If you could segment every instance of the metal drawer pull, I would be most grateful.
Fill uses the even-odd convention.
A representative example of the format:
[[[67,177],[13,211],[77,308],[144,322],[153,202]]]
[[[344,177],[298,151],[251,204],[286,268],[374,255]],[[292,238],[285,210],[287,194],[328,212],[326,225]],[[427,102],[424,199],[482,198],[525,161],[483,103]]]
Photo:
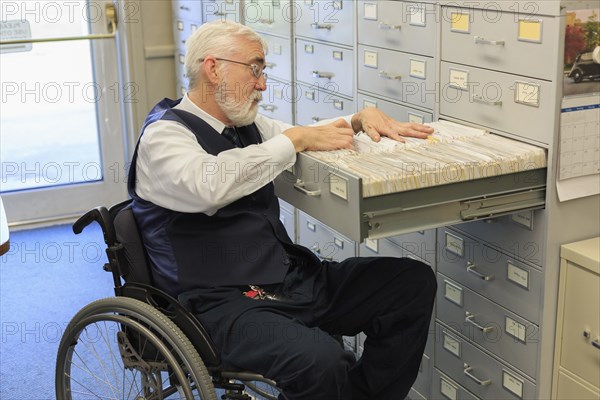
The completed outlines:
[[[316,246],[318,245],[313,245],[312,250],[319,259],[326,261],[333,261],[333,257],[329,256],[325,256],[321,255],[321,251],[319,247]]]
[[[466,314],[465,321],[466,322],[474,326],[484,333],[488,333],[494,330],[494,327],[485,327],[473,320],[475,316],[475,315],[467,311],[465,314]]]
[[[484,38],[479,36],[475,36],[474,39],[475,43],[478,44],[485,44],[492,45],[503,46],[505,45],[505,41],[499,41],[487,40]]]
[[[379,72],[379,76],[382,78],[392,80],[401,80],[402,76],[401,74],[393,74],[380,70]]]
[[[332,29],[332,25],[330,24],[326,24],[312,23],[311,25],[312,29],[325,29],[330,30]]]
[[[495,279],[495,275],[485,275],[481,273],[476,270],[476,266],[470,262],[467,262],[467,272],[474,274],[476,276],[481,279],[485,281],[491,281]]]
[[[305,188],[305,184],[303,181],[299,180],[294,184],[294,188],[299,191],[308,196],[315,197],[317,197],[321,195],[321,191],[320,189],[314,190],[309,190]]]
[[[465,375],[473,380],[477,383],[482,386],[486,386],[491,384],[493,382],[489,379],[485,380],[482,380],[473,375],[471,372],[473,369],[472,367],[465,363],[463,371]]]
[[[269,19],[261,19],[259,22],[262,24],[271,25],[276,21]]]
[[[313,123],[317,123],[322,120],[321,119],[320,117],[312,117],[312,121]]]
[[[217,12],[219,11],[215,12],[214,11],[213,15],[218,17],[222,17],[227,15],[227,13],[221,12]]]
[[[473,94],[472,101],[483,104],[487,105],[500,106],[502,105],[502,101],[490,101],[483,98],[482,96]]]
[[[277,107],[274,105],[269,105],[261,104],[260,106],[263,110],[268,111],[275,111]]]
[[[393,25],[382,22],[380,22],[379,25],[379,29],[386,30],[401,30],[401,25]]]
[[[271,62],[267,62],[266,64],[265,62],[265,68],[268,68],[273,69],[276,65],[276,64]]]
[[[600,349],[600,342],[597,338],[597,340],[593,340],[591,343],[595,348]]]
[[[330,73],[325,73],[318,71],[312,71],[312,73],[313,77],[320,78],[332,79],[334,75]]]

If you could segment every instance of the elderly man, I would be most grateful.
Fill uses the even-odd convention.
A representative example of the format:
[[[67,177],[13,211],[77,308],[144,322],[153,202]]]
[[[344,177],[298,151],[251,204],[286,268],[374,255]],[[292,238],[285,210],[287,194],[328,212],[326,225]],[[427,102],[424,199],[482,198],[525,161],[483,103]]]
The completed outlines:
[[[226,366],[254,371],[276,381],[288,400],[377,399],[393,400],[404,398],[415,379],[425,345],[436,285],[431,268],[415,260],[395,258],[352,258],[338,263],[321,261],[307,249],[292,243],[279,220],[279,208],[271,180],[296,161],[296,153],[306,150],[328,150],[352,148],[353,134],[363,131],[376,141],[383,135],[402,141],[402,136],[426,137],[432,130],[424,125],[397,122],[373,107],[350,116],[317,126],[296,127],[256,114],[262,93],[266,88],[265,43],[254,31],[240,24],[219,21],[202,25],[187,41],[186,70],[190,80],[189,91],[180,101],[163,100],[149,113],[135,152],[129,180],[129,191],[134,200],[133,209],[149,255],[156,286],[177,297],[206,326]],[[358,361],[329,335],[354,335],[360,332],[367,334],[363,355]]]

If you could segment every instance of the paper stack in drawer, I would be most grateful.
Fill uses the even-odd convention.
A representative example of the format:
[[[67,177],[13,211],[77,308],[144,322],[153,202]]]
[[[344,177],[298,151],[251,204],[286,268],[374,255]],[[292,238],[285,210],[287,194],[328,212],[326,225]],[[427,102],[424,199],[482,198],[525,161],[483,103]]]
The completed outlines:
[[[344,170],[363,179],[363,197],[369,197],[428,187],[484,178],[542,168],[546,167],[546,154],[544,149],[514,140],[491,134],[485,131],[445,121],[440,121],[427,124],[435,129],[434,133],[427,139],[405,138],[406,142],[402,143],[386,138],[377,143],[372,141],[366,134],[355,136],[354,144],[355,150],[319,151],[311,151],[306,153],[320,160],[334,165],[331,170]]]

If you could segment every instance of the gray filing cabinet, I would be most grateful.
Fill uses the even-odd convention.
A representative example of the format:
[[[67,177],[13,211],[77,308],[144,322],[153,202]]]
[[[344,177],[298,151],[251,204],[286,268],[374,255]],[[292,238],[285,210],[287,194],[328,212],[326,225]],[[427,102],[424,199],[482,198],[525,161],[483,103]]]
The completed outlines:
[[[348,182],[346,196],[357,202],[344,202],[324,189],[320,200],[309,199],[293,188],[286,192],[287,202],[282,202],[281,217],[291,237],[326,258],[339,259],[355,255],[394,255],[420,258],[436,270],[439,286],[435,315],[419,376],[409,396],[414,399],[524,399],[551,398],[558,276],[559,244],[599,235],[600,203],[598,196],[565,203],[557,201],[556,187],[558,128],[562,87],[562,46],[567,2],[553,1],[476,2],[449,0],[398,1],[272,0],[220,1],[202,0],[202,10],[191,15],[186,1],[173,1],[176,49],[184,51],[180,43],[196,23],[220,17],[244,20],[269,42],[267,73],[271,76],[261,112],[288,122],[306,125],[372,105],[403,121],[424,122],[442,119],[485,128],[493,133],[531,143],[548,150],[548,169],[528,175],[492,180],[475,189],[469,185],[454,185],[383,198],[360,198],[360,186],[349,173],[333,171]],[[527,210],[488,219],[483,211],[473,216],[476,221],[464,223],[455,215],[463,213],[461,199],[492,192],[500,187],[529,191],[541,187],[543,209]],[[295,168],[329,176],[333,169],[301,154]],[[363,334],[344,340],[360,355],[365,338]],[[563,371],[563,389],[575,380]],[[285,172],[288,184],[291,180],[295,171]],[[185,86],[185,77],[178,74],[178,82]],[[592,2],[580,2],[583,9]]]

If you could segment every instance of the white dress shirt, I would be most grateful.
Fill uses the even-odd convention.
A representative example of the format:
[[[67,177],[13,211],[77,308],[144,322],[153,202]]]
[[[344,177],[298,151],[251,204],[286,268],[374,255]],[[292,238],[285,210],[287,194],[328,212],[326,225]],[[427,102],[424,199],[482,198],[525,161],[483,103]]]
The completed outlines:
[[[181,212],[213,214],[223,207],[242,197],[249,195],[270,182],[279,174],[295,162],[296,154],[294,146],[289,138],[281,133],[293,126],[283,122],[274,120],[259,114],[255,121],[264,143],[224,151],[215,156],[207,153],[199,144],[194,134],[185,126],[175,121],[159,120],[147,126],[141,139],[138,150],[136,192],[140,197],[162,207]],[[190,112],[198,116],[220,133],[224,130],[225,125],[195,105],[186,95],[175,108]]]

